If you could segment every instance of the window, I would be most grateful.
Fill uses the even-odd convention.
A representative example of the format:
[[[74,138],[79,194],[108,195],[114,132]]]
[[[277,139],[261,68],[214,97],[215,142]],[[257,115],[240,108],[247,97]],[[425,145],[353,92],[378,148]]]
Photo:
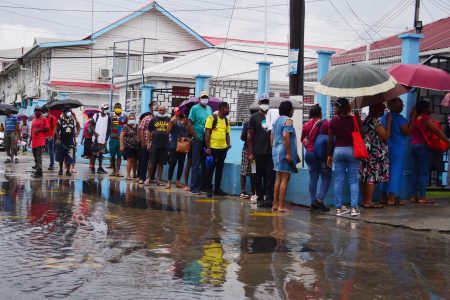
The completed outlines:
[[[117,75],[122,76],[126,75],[127,54],[125,53],[119,53],[115,52],[114,55],[114,73],[115,77]],[[141,70],[142,60],[142,56],[140,55],[130,54],[128,58],[129,62],[129,69],[128,74],[131,74],[137,72]]]

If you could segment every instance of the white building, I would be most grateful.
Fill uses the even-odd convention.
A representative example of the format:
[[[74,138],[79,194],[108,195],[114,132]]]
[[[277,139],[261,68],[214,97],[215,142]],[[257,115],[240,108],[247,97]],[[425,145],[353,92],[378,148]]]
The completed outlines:
[[[116,76],[124,74],[127,67],[127,56],[129,56],[128,70],[131,74],[145,67],[153,66],[186,54],[190,50],[204,49],[213,45],[203,38],[155,2],[153,2],[128,15],[106,27],[83,39],[74,41],[60,41],[36,39],[32,48],[23,53],[16,51],[10,51],[5,56],[17,59],[3,61],[0,70],[0,101],[7,103],[22,102],[26,105],[29,99],[45,101],[56,98],[73,98],[81,100],[86,106],[97,106],[103,102],[109,102],[112,70]],[[114,99],[118,99],[118,90],[113,90]]]

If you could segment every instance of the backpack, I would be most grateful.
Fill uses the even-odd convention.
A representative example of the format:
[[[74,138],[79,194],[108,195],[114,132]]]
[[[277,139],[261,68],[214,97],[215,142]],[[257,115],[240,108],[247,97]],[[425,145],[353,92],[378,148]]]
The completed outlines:
[[[212,130],[216,128],[217,127],[218,119],[218,115],[216,114],[211,115],[213,116]],[[228,119],[226,116],[225,119],[226,127],[228,127]]]
[[[433,132],[430,130],[426,130],[425,132],[423,121],[422,123],[419,127],[429,148],[433,151],[441,153],[445,152],[447,149],[447,144],[438,136]],[[442,131],[442,127],[438,121],[431,119],[430,120],[432,123],[438,130]]]

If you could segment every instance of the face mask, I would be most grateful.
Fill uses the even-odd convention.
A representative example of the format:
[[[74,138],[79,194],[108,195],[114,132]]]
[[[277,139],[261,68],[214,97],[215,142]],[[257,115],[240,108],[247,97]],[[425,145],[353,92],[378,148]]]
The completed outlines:
[[[159,115],[159,114],[156,110],[153,114],[154,117],[158,117]]]
[[[114,112],[119,115],[122,113],[122,109],[120,108],[116,108],[115,107]]]
[[[105,113],[108,111],[108,108],[102,108],[102,112]]]
[[[68,117],[71,117],[72,115],[72,113],[71,112],[67,112],[64,114]]]
[[[208,98],[202,99],[204,98],[200,99],[200,103],[204,106],[206,106],[208,104],[209,100]]]
[[[262,104],[259,106],[261,110],[265,112],[266,111],[269,109],[269,105],[267,104]]]
[[[128,120],[128,124],[131,125],[136,125],[136,120]]]
[[[35,112],[35,116],[38,118],[41,117],[42,113],[40,112]]]
[[[229,112],[225,112],[224,111],[223,116],[228,116],[229,114]]]
[[[43,113],[43,116],[46,117],[48,116],[48,113]]]

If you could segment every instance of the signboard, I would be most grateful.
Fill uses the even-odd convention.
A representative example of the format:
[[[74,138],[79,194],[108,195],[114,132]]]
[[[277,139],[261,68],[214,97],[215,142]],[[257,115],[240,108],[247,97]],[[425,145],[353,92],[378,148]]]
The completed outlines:
[[[288,61],[288,74],[291,75],[296,75],[297,73],[298,65],[299,49],[291,49],[289,50]]]

